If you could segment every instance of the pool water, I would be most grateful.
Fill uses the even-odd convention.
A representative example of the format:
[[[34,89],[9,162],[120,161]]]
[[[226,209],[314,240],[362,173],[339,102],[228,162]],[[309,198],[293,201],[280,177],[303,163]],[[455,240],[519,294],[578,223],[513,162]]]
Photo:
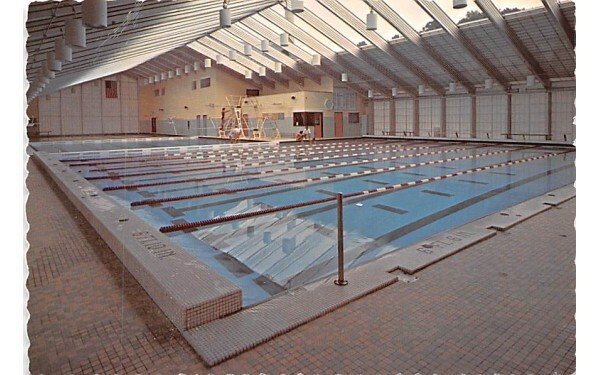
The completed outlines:
[[[262,144],[245,147],[201,148],[187,153],[184,146],[178,154],[158,153],[147,156],[77,158],[78,154],[65,154],[64,162],[158,229],[199,222],[204,225],[166,232],[171,239],[241,287],[245,306],[256,303],[288,288],[310,282],[336,272],[337,221],[335,201],[318,202],[339,192],[356,196],[344,200],[344,238],[346,268],[356,266],[434,235],[575,182],[574,149],[545,146],[358,139],[303,144]],[[297,204],[303,205],[263,215],[264,210]],[[206,220],[221,218],[222,223],[208,226]]]

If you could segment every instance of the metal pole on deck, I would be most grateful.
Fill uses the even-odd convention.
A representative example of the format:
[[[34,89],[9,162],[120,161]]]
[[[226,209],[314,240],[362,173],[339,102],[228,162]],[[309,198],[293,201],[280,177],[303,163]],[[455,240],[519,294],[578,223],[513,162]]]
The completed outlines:
[[[348,284],[348,281],[344,279],[344,256],[343,233],[343,193],[337,193],[337,211],[338,233],[338,279],[334,281],[335,285],[343,286]]]

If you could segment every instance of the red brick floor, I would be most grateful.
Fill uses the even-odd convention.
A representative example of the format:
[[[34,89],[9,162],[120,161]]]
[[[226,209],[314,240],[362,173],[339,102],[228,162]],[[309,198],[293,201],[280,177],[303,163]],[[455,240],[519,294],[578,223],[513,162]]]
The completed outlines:
[[[180,334],[61,192],[32,161],[29,165],[27,215],[31,227],[28,237],[30,247],[27,257],[30,272],[27,284],[30,294],[28,305],[31,317],[28,323],[30,370],[33,374],[76,373],[214,373],[319,374],[326,373],[363,374],[386,373],[456,374],[460,373],[569,374],[575,372],[575,232],[573,227],[575,199],[418,273],[419,280],[410,284],[400,282],[361,299],[208,370]]]

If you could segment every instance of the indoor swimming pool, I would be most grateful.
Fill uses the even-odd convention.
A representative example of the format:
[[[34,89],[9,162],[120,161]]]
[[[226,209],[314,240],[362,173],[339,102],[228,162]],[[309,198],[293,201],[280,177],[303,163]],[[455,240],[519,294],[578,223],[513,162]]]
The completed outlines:
[[[122,154],[73,152],[61,154],[61,161],[154,227],[169,236],[174,242],[242,288],[244,306],[253,305],[291,287],[302,285],[334,273],[337,265],[337,244],[336,193],[344,194],[344,235],[346,268],[354,267],[437,234],[575,182],[574,149],[540,145],[376,139],[363,138],[309,143],[260,143],[218,147],[176,144],[176,149],[160,149],[144,154]]]

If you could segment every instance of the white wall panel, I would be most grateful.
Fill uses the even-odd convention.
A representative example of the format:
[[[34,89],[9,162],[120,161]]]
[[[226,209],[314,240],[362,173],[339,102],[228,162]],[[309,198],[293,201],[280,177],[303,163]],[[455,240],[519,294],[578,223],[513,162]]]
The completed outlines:
[[[552,94],[552,141],[565,141],[572,143],[575,138],[575,127],[574,123],[575,111],[575,91],[554,91]]]
[[[447,137],[452,138],[458,137],[463,138],[471,138],[471,97],[467,96],[453,96],[451,97],[447,97],[446,102],[446,115]]]
[[[423,137],[430,137],[441,136],[441,98],[419,98],[419,135]]]
[[[400,132],[407,132],[407,135],[412,135],[414,119],[414,101],[411,99],[399,99],[395,101],[395,105],[396,135],[404,135]]]
[[[390,101],[376,101],[373,103],[374,107],[374,135],[387,135],[390,129]]]
[[[476,137],[486,139],[506,139],[508,116],[508,99],[506,95],[501,94],[499,95],[486,95],[478,96],[476,102]]]
[[[514,139],[539,140],[545,140],[544,134],[547,134],[547,93],[524,93],[522,94],[513,94],[512,101],[512,131]]]

